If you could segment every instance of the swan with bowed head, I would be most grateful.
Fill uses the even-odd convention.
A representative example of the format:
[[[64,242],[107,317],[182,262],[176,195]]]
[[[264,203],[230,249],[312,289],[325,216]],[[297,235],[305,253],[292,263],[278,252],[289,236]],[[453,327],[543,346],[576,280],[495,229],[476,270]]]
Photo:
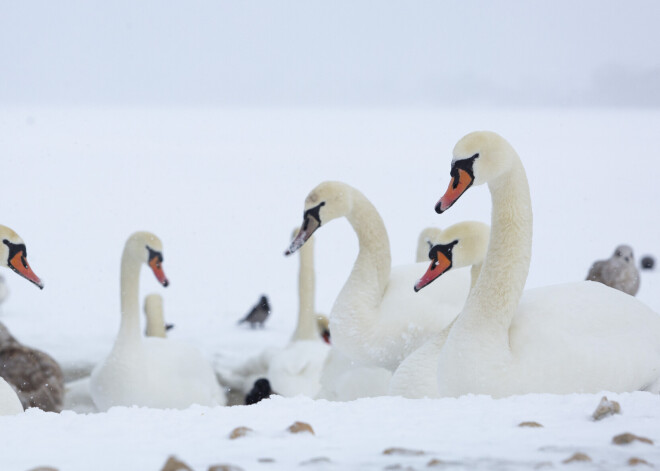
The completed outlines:
[[[415,295],[411,287],[420,272],[426,264],[412,264],[392,268],[389,241],[384,223],[373,204],[358,190],[344,183],[328,181],[320,184],[310,192],[305,201],[302,228],[289,247],[288,254],[295,252],[323,225],[335,219],[345,216],[358,236],[359,252],[352,271],[335,301],[329,317],[333,346],[339,350],[353,363],[360,366],[379,366],[392,371],[411,353],[451,322],[464,304],[470,285],[469,274],[463,270],[452,271],[430,291]]]

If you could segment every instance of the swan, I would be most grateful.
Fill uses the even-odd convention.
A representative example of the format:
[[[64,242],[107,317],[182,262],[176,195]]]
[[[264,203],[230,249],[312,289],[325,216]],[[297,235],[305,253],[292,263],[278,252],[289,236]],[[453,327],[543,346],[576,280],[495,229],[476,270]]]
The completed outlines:
[[[393,371],[407,355],[413,352],[435,333],[440,332],[459,312],[466,299],[470,284],[468,272],[461,270],[451,271],[435,291],[416,296],[411,287],[425,264],[411,264],[392,269],[388,236],[383,221],[375,208],[365,196],[355,188],[340,182],[323,182],[310,192],[305,201],[304,221],[301,230],[291,244],[287,255],[299,249],[320,226],[340,217],[346,217],[357,234],[359,245],[359,253],[349,277],[336,300],[330,314],[330,329],[333,345],[358,366],[379,366]]]
[[[144,307],[144,311],[146,319],[146,326],[145,335],[148,337],[154,337],[167,338],[167,331],[171,329],[174,325],[165,323],[163,311],[163,300],[161,295],[154,293],[145,296]]]
[[[582,281],[529,290],[522,296],[531,257],[532,215],[530,195],[525,171],[518,155],[509,143],[497,134],[483,131],[471,133],[459,140],[454,149],[449,188],[436,205],[438,214],[448,210],[465,191],[474,185],[488,184],[492,200],[491,239],[481,273],[462,310],[447,335],[437,366],[438,387],[440,396],[457,396],[469,393],[486,394],[496,397],[528,393],[592,393],[604,390],[622,392],[643,389],[658,393],[660,389],[660,316],[635,298],[596,282]]]
[[[298,280],[299,308],[297,325],[289,344],[282,350],[274,355],[269,362],[267,376],[271,384],[272,390],[285,397],[292,397],[300,394],[314,398],[320,390],[320,378],[324,363],[330,347],[323,339],[319,330],[318,315],[315,310],[314,239],[310,238],[305,246],[300,251],[300,264]],[[298,232],[297,228],[294,233]]]
[[[25,278],[43,290],[43,283],[32,270],[27,261],[27,252],[25,244],[21,237],[10,228],[0,224],[0,259],[0,266],[9,268],[21,276]],[[23,412],[23,407],[18,395],[13,388],[4,378],[0,377],[0,415],[11,415]]]
[[[427,272],[428,276],[419,280],[414,287],[417,291],[448,270],[467,266],[471,266],[471,290],[476,285],[487,250],[490,234],[490,227],[486,224],[474,221],[465,221],[449,227],[443,231],[436,229],[432,232],[428,229],[420,235],[419,246],[426,245],[427,259],[431,257],[431,265]],[[395,371],[389,384],[389,394],[410,398],[439,397],[436,369],[440,353],[452,324],[450,324],[439,335],[435,336],[406,358]],[[429,250],[427,242],[429,238],[436,244]]]
[[[121,319],[120,328],[112,349],[107,358],[96,366],[92,372],[89,386],[94,403],[101,412],[113,406],[144,406],[158,408],[185,408],[193,404],[212,406],[225,404],[226,399],[216,380],[215,373],[210,365],[195,348],[172,340],[153,337],[142,338],[140,326],[139,299],[139,272],[142,264],[148,264],[163,287],[169,284],[162,268],[162,243],[154,234],[147,232],[136,232],[128,238],[123,252],[121,264]]]
[[[63,404],[64,390],[64,376],[59,364],[49,355],[41,351],[22,344],[12,335],[4,324],[0,323],[0,375],[15,388],[24,408],[36,407],[45,411],[60,412]]]

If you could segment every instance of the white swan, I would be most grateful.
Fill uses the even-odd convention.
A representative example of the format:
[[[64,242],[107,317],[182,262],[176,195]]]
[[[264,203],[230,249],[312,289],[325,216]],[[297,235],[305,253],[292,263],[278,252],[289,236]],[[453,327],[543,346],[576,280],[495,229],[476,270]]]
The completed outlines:
[[[437,229],[433,231],[427,230],[420,235],[419,246],[426,245],[427,259],[431,257],[431,264],[425,277],[416,282],[415,289],[419,290],[450,269],[471,266],[471,289],[476,285],[486,253],[490,234],[490,227],[486,224],[474,221],[465,221],[449,227],[443,231]],[[428,341],[404,360],[393,375],[389,385],[389,394],[410,398],[439,397],[437,377],[437,366],[440,354],[447,335],[453,324],[450,324],[439,334]],[[431,239],[435,243],[429,251],[427,240]]]
[[[146,324],[145,335],[148,337],[152,337],[167,338],[167,330],[173,326],[165,324],[163,309],[163,299],[161,295],[154,293],[145,296],[144,307],[144,311],[146,319]]]
[[[488,183],[492,199],[491,239],[481,274],[464,307],[448,334],[438,362],[438,383],[440,396],[457,396],[468,393],[487,394],[497,397],[527,393],[575,393],[607,391],[619,392],[646,389],[657,393],[660,388],[660,317],[637,299],[601,284],[587,281],[546,287],[527,291],[521,299],[531,257],[532,210],[526,175],[519,157],[507,141],[493,132],[474,132],[462,138],[454,149],[451,173],[452,180],[445,194],[437,204],[436,211],[445,212],[470,186]]]
[[[388,236],[383,221],[375,208],[362,193],[347,184],[336,182],[323,182],[306,197],[303,227],[291,245],[288,253],[294,252],[301,247],[316,229],[334,219],[345,216],[357,234],[359,243],[359,253],[351,273],[335,302],[330,315],[330,329],[333,345],[357,364],[363,366],[380,366],[393,371],[405,357],[419,347],[435,333],[440,332],[455,316],[463,305],[469,289],[469,274],[463,270],[452,271],[434,291],[415,295],[411,287],[425,264],[412,264],[391,269],[391,261]]]
[[[0,224],[0,266],[6,267],[11,269],[18,274],[43,289],[43,284],[30,267],[26,259],[27,253],[25,244],[21,238],[11,229]],[[23,412],[23,407],[19,398],[14,389],[0,376],[0,415],[11,415]]]
[[[142,338],[140,326],[139,299],[139,274],[142,263],[148,264],[161,284],[167,286],[168,282],[162,269],[162,243],[156,236],[147,232],[136,232],[126,241],[121,264],[121,322],[119,331],[110,355],[93,369],[90,381],[90,391],[95,404],[101,412],[118,405],[129,406],[133,405],[160,408],[186,408],[192,404],[209,405],[225,405],[226,399],[216,380],[215,373],[210,365],[195,348],[172,340],[153,337]]]
[[[292,397],[300,394],[314,398],[320,390],[320,377],[323,366],[330,347],[322,338],[319,330],[318,319],[314,304],[315,296],[315,282],[313,245],[315,241],[311,237],[307,245],[300,250],[300,264],[298,281],[299,307],[297,326],[289,345],[273,356],[269,363],[267,375],[273,391],[285,397]]]

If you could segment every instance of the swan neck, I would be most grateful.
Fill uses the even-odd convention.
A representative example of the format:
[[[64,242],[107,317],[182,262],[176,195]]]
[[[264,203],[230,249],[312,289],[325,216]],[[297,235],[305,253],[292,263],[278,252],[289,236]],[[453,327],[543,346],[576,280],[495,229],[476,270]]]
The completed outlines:
[[[388,235],[383,220],[371,202],[359,192],[355,191],[352,209],[346,216],[349,222],[357,234],[359,246],[359,253],[349,280],[365,283],[372,295],[380,301],[388,284],[391,268],[391,256]]]
[[[515,313],[527,278],[531,256],[532,228],[532,214],[530,193],[525,171],[518,157],[514,155],[513,164],[510,170],[489,183],[492,201],[491,236],[486,257],[479,277],[466,302],[464,312],[476,319],[494,324],[507,331]]]
[[[132,257],[124,250],[121,263],[120,286],[121,312],[121,321],[119,334],[117,340],[140,340],[139,290],[139,276],[141,263]]]
[[[477,282],[480,275],[482,269],[483,263],[478,263],[480,264],[473,264],[471,268],[471,277],[470,292],[473,290]]]
[[[311,340],[318,339],[319,335],[315,310],[315,282],[314,259],[314,239],[310,238],[301,248],[299,252],[299,271],[298,284],[299,304],[298,319],[296,328],[292,340]]]

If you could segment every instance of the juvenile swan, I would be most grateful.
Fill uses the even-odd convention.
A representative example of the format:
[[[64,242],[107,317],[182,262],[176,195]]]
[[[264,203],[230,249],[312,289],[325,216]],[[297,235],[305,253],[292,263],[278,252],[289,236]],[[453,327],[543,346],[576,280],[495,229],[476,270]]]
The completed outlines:
[[[286,254],[292,253],[299,249],[319,227],[336,218],[346,217],[357,234],[359,245],[359,252],[351,273],[335,302],[330,314],[330,329],[333,345],[352,361],[361,366],[380,366],[393,371],[407,355],[414,351],[434,334],[440,332],[458,313],[465,301],[469,288],[469,275],[463,270],[451,271],[434,290],[415,295],[411,287],[425,264],[415,264],[398,267],[392,270],[388,236],[383,221],[375,208],[365,196],[353,187],[339,182],[324,182],[311,191],[305,200],[303,225]]]
[[[655,392],[660,391],[660,317],[637,299],[601,284],[587,281],[551,286],[527,291],[521,298],[530,263],[532,234],[532,210],[526,174],[518,155],[506,140],[493,132],[475,132],[463,137],[454,148],[450,186],[435,207],[438,214],[448,210],[468,188],[474,185],[488,184],[492,199],[491,239],[481,273],[462,310],[448,334],[438,361],[438,383],[440,396],[457,396],[468,393],[487,394],[497,397],[528,393],[549,393],[562,394],[607,391],[620,392],[646,389]]]
[[[118,405],[129,406],[133,405],[160,408],[185,408],[193,404],[213,406],[225,404],[225,397],[216,380],[215,374],[210,365],[195,348],[172,340],[155,337],[142,338],[140,326],[139,299],[139,275],[142,264],[147,264],[152,270],[158,281],[165,287],[169,284],[162,268],[162,243],[155,235],[148,232],[136,232],[127,240],[122,257],[121,268],[121,322],[119,332],[109,356],[93,370],[90,381],[90,391],[95,404],[101,412]]]

